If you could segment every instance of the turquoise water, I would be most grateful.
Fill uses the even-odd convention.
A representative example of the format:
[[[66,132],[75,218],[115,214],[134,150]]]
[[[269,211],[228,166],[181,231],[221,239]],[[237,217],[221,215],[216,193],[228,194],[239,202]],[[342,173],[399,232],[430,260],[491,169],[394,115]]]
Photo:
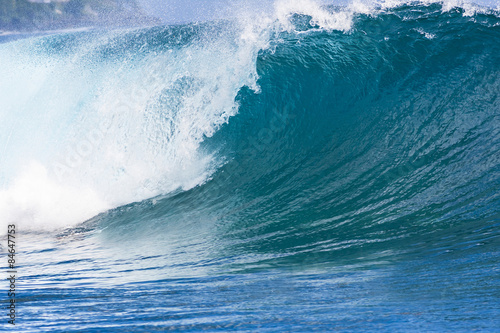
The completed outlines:
[[[174,26],[114,31],[84,31],[23,39],[0,44],[0,177],[1,228],[16,223],[18,275],[16,332],[193,331],[283,332],[336,331],[498,331],[499,323],[500,51],[500,18],[493,10],[414,4],[364,10],[346,8],[285,5],[267,16]]]

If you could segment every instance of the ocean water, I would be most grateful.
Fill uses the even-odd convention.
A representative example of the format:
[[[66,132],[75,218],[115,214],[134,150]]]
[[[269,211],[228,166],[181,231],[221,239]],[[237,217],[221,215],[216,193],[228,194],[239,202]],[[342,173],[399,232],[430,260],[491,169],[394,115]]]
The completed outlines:
[[[403,332],[499,332],[500,319],[500,18],[498,10],[450,2],[419,2],[377,5],[320,6],[310,1],[281,1],[265,13],[246,11],[231,19],[137,29],[79,31],[0,42],[0,216],[2,284],[2,330],[19,332],[154,332],[158,331],[261,332],[362,331]],[[8,224],[16,227],[16,325],[8,324]]]

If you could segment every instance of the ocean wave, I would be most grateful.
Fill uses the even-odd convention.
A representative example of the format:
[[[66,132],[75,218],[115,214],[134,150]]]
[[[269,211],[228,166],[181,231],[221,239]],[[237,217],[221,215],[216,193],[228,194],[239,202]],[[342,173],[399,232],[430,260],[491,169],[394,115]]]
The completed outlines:
[[[241,263],[320,262],[352,255],[360,257],[370,248],[381,255],[407,252],[408,243],[419,249],[419,244],[442,240],[441,230],[460,230],[478,220],[490,227],[498,214],[499,99],[500,27],[497,13],[440,3],[382,4],[369,8],[357,4],[346,7],[324,7],[304,1],[277,3],[274,13],[267,16],[177,26],[115,31],[85,31],[21,40],[0,45],[2,109],[0,131],[2,146],[0,209],[4,224],[15,221],[26,229],[39,230],[79,225],[85,221],[111,239],[122,240],[142,233],[161,238],[168,231],[181,237],[183,246],[205,239],[220,245],[217,257],[241,255]],[[188,229],[191,237],[181,236]]]

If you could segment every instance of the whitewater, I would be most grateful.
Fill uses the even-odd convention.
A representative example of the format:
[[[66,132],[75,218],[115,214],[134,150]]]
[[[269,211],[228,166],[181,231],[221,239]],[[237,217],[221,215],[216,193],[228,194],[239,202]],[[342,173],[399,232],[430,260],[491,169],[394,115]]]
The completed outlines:
[[[240,332],[379,331],[496,331],[500,325],[499,225],[500,199],[500,14],[497,8],[456,1],[360,2],[338,5],[296,0],[278,1],[261,10],[250,5],[231,7],[223,19],[164,26],[118,29],[87,29],[0,40],[0,234],[3,271],[7,271],[7,233],[11,224],[17,227],[17,323],[13,331],[6,319],[0,323],[9,332],[71,332],[236,331]]]

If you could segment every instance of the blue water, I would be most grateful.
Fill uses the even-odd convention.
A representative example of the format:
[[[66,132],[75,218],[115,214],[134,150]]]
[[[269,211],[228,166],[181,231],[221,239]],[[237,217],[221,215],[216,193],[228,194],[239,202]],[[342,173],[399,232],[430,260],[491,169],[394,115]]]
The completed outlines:
[[[412,3],[391,7],[321,7],[301,1],[278,4],[273,13],[202,23],[113,31],[90,30],[27,38],[0,43],[0,228],[17,225],[17,314],[15,327],[7,324],[6,311],[0,326],[10,332],[133,332],[178,331],[299,332],[322,331],[443,332],[500,331],[500,20],[498,11],[478,7]],[[6,271],[7,252],[5,235],[2,241],[2,270]]]

